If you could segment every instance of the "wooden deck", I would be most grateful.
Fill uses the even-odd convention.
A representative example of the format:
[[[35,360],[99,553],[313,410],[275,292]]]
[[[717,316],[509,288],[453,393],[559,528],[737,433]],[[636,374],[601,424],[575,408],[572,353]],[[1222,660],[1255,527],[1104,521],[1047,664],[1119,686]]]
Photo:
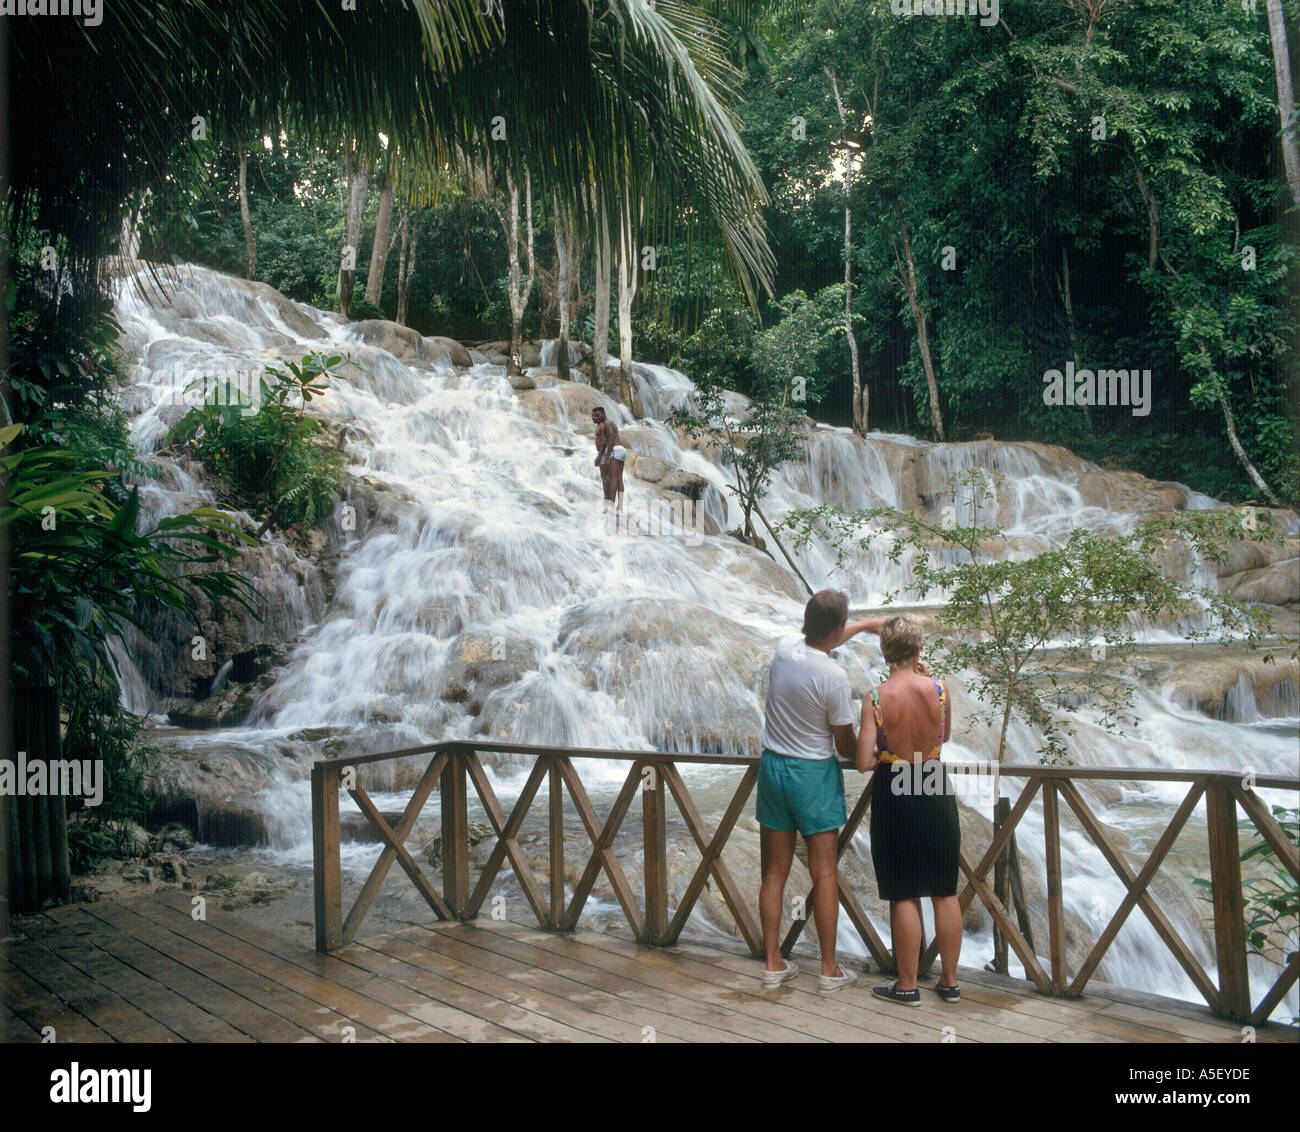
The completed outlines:
[[[176,891],[64,908],[14,922],[14,938],[0,944],[0,1040],[37,1043],[50,1025],[58,1042],[390,1042],[397,1041],[700,1042],[1241,1042],[1241,1027],[1214,1017],[1206,1008],[1139,993],[1094,987],[1080,1000],[1044,998],[1027,983],[962,968],[963,1002],[947,1006],[927,991],[923,1007],[909,1010],[873,1000],[870,989],[880,976],[864,975],[856,986],[824,998],[816,993],[816,962],[808,952],[798,955],[803,972],[793,985],[767,992],[758,984],[758,964],[738,949],[684,942],[669,949],[647,948],[626,937],[588,932],[563,935],[485,917],[472,922],[437,922],[359,941],[328,955],[209,905],[207,922],[191,919],[189,897]],[[1270,1025],[1257,1031],[1259,1042],[1296,1042],[1295,1031]]]

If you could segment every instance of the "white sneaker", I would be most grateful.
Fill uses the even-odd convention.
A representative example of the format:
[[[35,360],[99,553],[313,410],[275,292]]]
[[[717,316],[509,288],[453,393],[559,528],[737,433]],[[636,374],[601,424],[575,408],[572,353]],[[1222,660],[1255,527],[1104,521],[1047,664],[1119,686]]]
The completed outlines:
[[[800,973],[797,965],[786,960],[784,968],[776,971],[764,970],[762,981],[765,989],[775,988],[795,978]]]
[[[818,989],[821,994],[831,993],[852,985],[857,981],[857,972],[841,969],[845,972],[839,976],[819,975]]]

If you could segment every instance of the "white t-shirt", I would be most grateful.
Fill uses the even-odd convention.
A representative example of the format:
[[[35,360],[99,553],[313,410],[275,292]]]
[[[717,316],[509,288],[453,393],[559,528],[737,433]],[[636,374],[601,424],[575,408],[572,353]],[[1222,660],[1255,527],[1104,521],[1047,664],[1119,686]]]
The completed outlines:
[[[778,646],[771,665],[765,707],[765,722],[761,746],[778,754],[806,759],[822,759],[834,757],[835,749],[831,727],[852,723],[851,691],[849,678],[842,668],[821,651],[808,646],[800,636],[784,639]]]

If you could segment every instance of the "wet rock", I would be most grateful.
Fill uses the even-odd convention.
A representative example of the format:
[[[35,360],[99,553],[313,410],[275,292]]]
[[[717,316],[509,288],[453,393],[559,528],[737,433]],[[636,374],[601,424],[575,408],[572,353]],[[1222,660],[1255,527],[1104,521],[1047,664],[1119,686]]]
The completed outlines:
[[[598,405],[604,407],[608,415],[617,420],[620,411],[616,402],[588,385],[576,382],[568,382],[543,390],[527,390],[519,394],[519,400],[525,411],[544,424],[566,426],[583,435],[590,436],[595,432],[590,419],[592,409]]]
[[[657,486],[665,490],[679,493],[696,502],[700,501],[706,489],[711,486],[708,480],[703,476],[680,469],[673,469],[665,474],[658,482]]]
[[[289,646],[307,624],[321,620],[326,608],[325,576],[319,566],[281,541],[270,540],[253,547],[244,547],[226,569],[244,576],[266,600],[260,607],[261,621],[233,602],[218,608],[200,594],[194,596],[197,626],[168,610],[160,611],[150,624],[149,634],[131,630],[124,639],[146,685],[160,698],[188,700],[206,699],[216,676],[225,663],[264,645],[274,649]],[[234,705],[226,705],[220,723],[185,723],[181,726],[233,726]]]
[[[525,373],[512,376],[508,379],[511,386],[516,392],[535,390],[537,387],[536,380]]]
[[[195,729],[221,729],[237,727],[246,722],[260,696],[270,688],[275,679],[274,673],[269,672],[247,684],[232,685],[217,695],[190,705],[174,708],[168,712],[168,721],[176,726]]]
[[[195,841],[193,833],[186,827],[178,823],[166,823],[156,836],[157,852],[165,856],[184,852],[194,847]]]
[[[1173,668],[1168,681],[1175,702],[1216,719],[1235,721],[1254,718],[1254,711],[1266,717],[1295,715],[1300,704],[1300,661],[1274,656],[1267,659],[1260,654],[1232,655],[1187,658]]]
[[[1224,591],[1239,600],[1276,606],[1295,605],[1300,602],[1300,572],[1295,561],[1279,562],[1256,569],[1248,569],[1222,579]]]
[[[426,336],[423,341],[428,355],[431,359],[444,361],[458,368],[468,368],[473,364],[469,351],[459,342],[451,338],[436,336]]]
[[[442,869],[442,838],[440,833],[427,840],[421,850],[421,855],[428,864],[437,869]],[[495,831],[486,823],[470,821],[467,824],[467,838],[468,844],[471,848],[491,838],[495,838]]]
[[[208,874],[204,881],[204,891],[220,904],[221,909],[231,911],[254,904],[262,904],[274,897],[291,891],[298,886],[297,878],[278,876],[256,869],[241,876],[216,872]]]
[[[629,474],[640,480],[652,483],[659,483],[669,474],[672,469],[667,463],[654,457],[629,452],[628,470]]]
[[[430,357],[425,338],[412,329],[399,323],[385,320],[371,319],[358,321],[352,324],[352,332],[368,345],[381,349],[401,360],[408,362],[426,361]]]
[[[464,633],[454,641],[448,653],[440,678],[443,687],[442,698],[452,702],[463,703],[474,702],[480,705],[485,691],[516,682],[526,673],[536,668],[538,656],[536,643],[526,638],[512,634]]]
[[[762,726],[759,690],[771,658],[771,644],[763,635],[708,608],[687,601],[658,599],[587,602],[567,612],[557,635],[557,648],[591,673],[594,687],[612,696],[619,709],[655,744],[666,749],[755,753]],[[711,689],[708,697],[695,694],[700,686]],[[682,678],[689,671],[689,686]]]

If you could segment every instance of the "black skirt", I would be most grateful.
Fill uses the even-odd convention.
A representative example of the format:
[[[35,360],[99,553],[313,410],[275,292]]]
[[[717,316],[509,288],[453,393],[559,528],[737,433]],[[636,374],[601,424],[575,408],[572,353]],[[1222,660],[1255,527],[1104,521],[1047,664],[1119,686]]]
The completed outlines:
[[[935,760],[927,763],[880,763],[873,778],[870,831],[871,852],[880,898],[887,901],[956,895],[959,872],[960,829],[956,798],[942,761]]]

